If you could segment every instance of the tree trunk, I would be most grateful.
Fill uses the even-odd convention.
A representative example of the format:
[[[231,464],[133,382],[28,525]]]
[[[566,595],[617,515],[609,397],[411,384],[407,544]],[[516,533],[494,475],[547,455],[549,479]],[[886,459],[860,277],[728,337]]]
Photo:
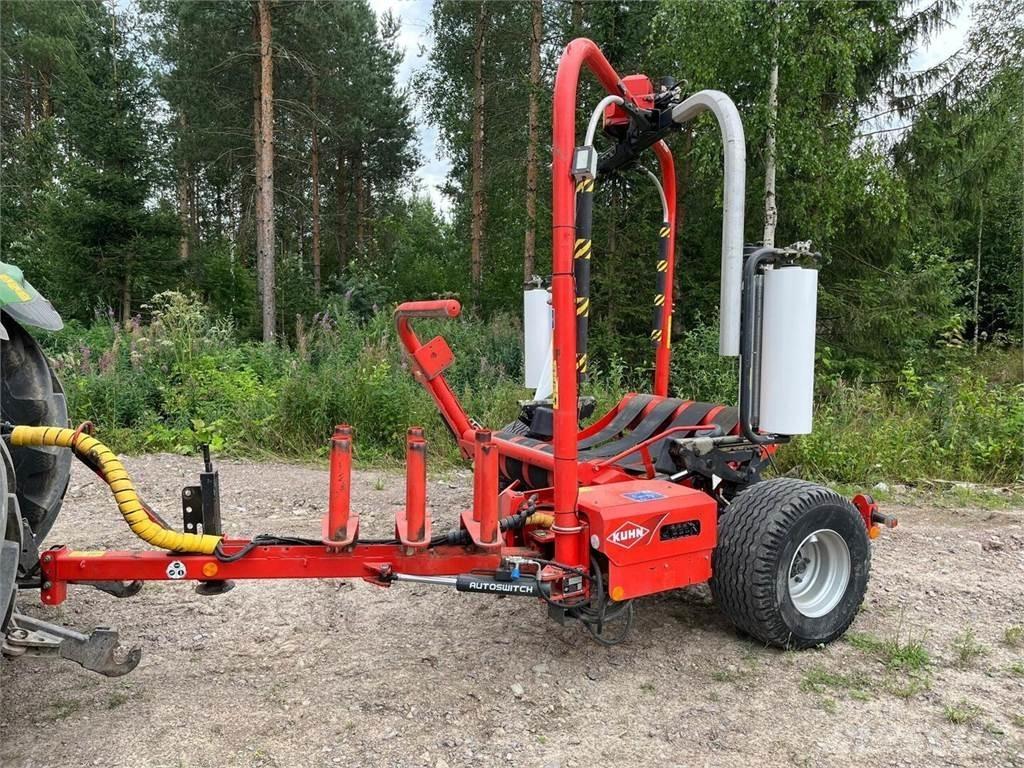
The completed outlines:
[[[582,28],[583,14],[583,4],[582,0],[572,0],[571,15],[571,22],[573,35],[577,37],[580,33]]]
[[[362,186],[362,203],[363,237],[365,252],[372,257],[374,254],[374,230],[372,181],[369,177],[364,175]]]
[[[982,245],[984,214],[984,199],[979,200],[979,217],[977,233],[976,268],[974,291],[973,317],[974,321],[973,342],[973,351],[975,355],[978,354],[980,330],[980,315],[979,311],[982,261]]]
[[[365,203],[365,187],[361,155],[353,162],[354,190],[356,216],[356,246],[357,258],[363,254],[365,245],[365,220],[366,216]]]
[[[260,245],[262,238],[261,226],[264,219],[263,210],[263,197],[262,193],[263,177],[261,143],[261,102],[259,45],[260,37],[259,14],[258,6],[253,5],[252,32],[254,44],[257,55],[254,61],[252,72],[253,110],[254,174],[254,187],[253,200],[256,248],[256,275],[258,304],[262,309],[264,292],[263,281],[263,260]]]
[[[483,269],[483,243],[485,223],[485,208],[483,175],[484,123],[484,113],[485,101],[483,71],[483,54],[487,21],[487,4],[481,1],[475,26],[473,56],[473,103],[471,157],[471,279],[474,305],[479,306]]]
[[[45,69],[40,72],[40,78],[39,93],[43,119],[49,119],[53,114],[53,103],[51,95],[51,88],[52,74],[49,69]]]
[[[764,231],[762,240],[765,246],[771,247],[775,246],[775,237],[778,215],[776,199],[776,163],[777,159],[776,138],[776,131],[778,115],[778,98],[780,13],[779,0],[772,0],[772,11],[774,18],[772,37],[772,55],[769,79],[768,107],[769,113],[765,142]]]
[[[184,164],[180,164],[178,169],[176,186],[178,211],[178,219],[180,231],[178,252],[180,261],[187,262],[191,256],[191,240],[190,236],[191,220],[189,209],[190,190]]]
[[[275,299],[275,261],[274,250],[275,232],[274,209],[274,156],[273,135],[274,123],[273,100],[273,57],[271,45],[272,32],[270,9],[270,0],[258,0],[260,36],[260,138],[260,159],[262,174],[262,187],[260,191],[262,202],[262,220],[260,224],[258,250],[262,260],[261,268],[263,288],[262,319],[262,336],[264,342],[271,343],[275,341],[276,314]]]
[[[24,84],[23,95],[23,127],[26,134],[32,131],[33,127],[33,80],[30,69],[27,63],[23,65],[23,80]]]
[[[184,152],[181,147],[181,138],[186,132],[188,123],[184,113],[178,115],[178,127],[179,131],[178,148],[178,163],[176,185],[179,229],[179,259],[184,262],[190,260],[193,223],[192,202],[193,198],[190,169],[190,165],[184,157]]]
[[[321,289],[321,272],[320,191],[319,168],[320,150],[318,132],[317,97],[318,81],[314,75],[311,90],[311,109],[313,117],[311,136],[311,170],[312,198],[311,207],[312,231],[311,256],[312,260],[314,293],[319,296]]]
[[[541,72],[540,51],[543,29],[542,0],[531,0],[530,68],[527,121],[528,125],[528,140],[526,158],[526,210],[527,222],[524,246],[524,282],[530,281],[535,272],[536,246],[538,155],[539,115],[539,95],[541,84]]]
[[[131,307],[132,295],[131,286],[132,276],[131,263],[130,259],[126,259],[124,279],[122,286],[121,320],[123,327],[127,328],[131,320]]]
[[[336,232],[338,259],[338,273],[339,277],[343,274],[348,262],[348,233],[346,227],[347,218],[346,214],[348,191],[348,186],[345,171],[345,160],[343,154],[339,151],[337,162],[336,183],[337,213]]]

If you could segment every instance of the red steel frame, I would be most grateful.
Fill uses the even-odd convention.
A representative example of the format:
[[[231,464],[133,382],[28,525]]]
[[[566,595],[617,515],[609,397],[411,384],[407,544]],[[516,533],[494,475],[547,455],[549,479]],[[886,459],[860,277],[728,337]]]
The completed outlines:
[[[576,366],[575,284],[573,270],[573,248],[575,237],[575,199],[571,163],[576,145],[576,112],[579,77],[584,65],[592,72],[607,92],[634,101],[618,74],[595,43],[580,37],[570,43],[562,55],[556,75],[553,108],[552,224],[552,302],[554,313],[554,424],[553,447],[554,459],[555,559],[568,565],[583,566],[589,558],[577,510],[579,471],[577,442],[578,422],[578,392]],[[667,395],[670,351],[675,224],[675,177],[673,160],[666,144],[660,142],[653,147],[658,157],[669,212],[670,237],[663,322],[664,334],[656,353],[655,394]]]
[[[443,375],[454,356],[441,336],[423,345],[411,326],[414,318],[455,318],[461,309],[455,300],[405,302],[396,311],[397,334],[407,353],[414,377],[427,389],[467,459],[474,458],[474,503],[461,518],[477,549],[446,545],[429,547],[431,526],[426,511],[426,446],[421,429],[411,428],[407,438],[407,507],[396,515],[397,544],[359,543],[359,517],[349,508],[353,436],[350,427],[339,426],[331,440],[329,506],[324,520],[323,545],[260,545],[233,563],[211,555],[166,553],[155,551],[72,551],[61,547],[42,554],[43,602],[56,605],[66,597],[66,585],[73,582],[187,579],[207,581],[278,578],[362,578],[385,585],[391,568],[413,575],[448,575],[496,568],[504,555],[537,555],[536,550],[513,546],[513,539],[499,532],[499,515],[515,513],[524,496],[511,488],[498,495],[498,453],[553,471],[553,488],[541,494],[554,508],[554,560],[568,566],[589,567],[588,532],[577,511],[579,483],[594,484],[636,479],[612,465],[633,452],[640,452],[649,477],[654,474],[647,446],[666,435],[662,433],[610,459],[579,463],[577,439],[601,428],[604,420],[579,432],[573,247],[575,238],[575,186],[570,167],[576,143],[576,111],[579,76],[585,66],[609,92],[635,103],[645,94],[632,94],[593,41],[581,38],[567,45],[556,74],[553,109],[553,246],[552,299],[554,319],[554,425],[553,454],[494,436],[469,418]],[[674,274],[675,206],[675,175],[672,155],[663,141],[652,146],[658,159],[667,206],[670,230],[662,338],[655,353],[654,395],[668,395]],[[224,539],[223,553],[230,556],[251,542],[241,539]],[[671,431],[699,431],[713,428],[694,424]],[[167,568],[175,560],[184,566],[183,570]]]

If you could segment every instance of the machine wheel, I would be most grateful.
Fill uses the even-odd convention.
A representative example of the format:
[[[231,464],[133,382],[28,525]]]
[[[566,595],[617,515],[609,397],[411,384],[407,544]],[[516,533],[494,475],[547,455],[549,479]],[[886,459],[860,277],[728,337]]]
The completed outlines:
[[[21,557],[22,537],[21,521],[17,500],[12,492],[13,469],[11,463],[9,453],[4,445],[0,442],[0,461],[4,465],[0,470],[0,535],[0,642],[2,640],[12,613],[16,594],[18,569]]]
[[[0,418],[18,425],[51,425],[65,427],[68,423],[68,412],[63,390],[45,355],[33,337],[6,313],[1,320],[10,338],[0,344]],[[38,542],[42,541],[51,528],[58,513],[69,481],[72,458],[69,451],[51,447],[19,447],[11,450],[16,480],[16,490],[21,513],[28,522]]]
[[[739,628],[762,642],[779,647],[800,649],[828,643],[842,635],[854,620],[865,594],[870,568],[870,545],[863,519],[850,502],[827,488],[799,479],[777,478],[755,484],[738,495],[719,520],[719,542],[713,554],[712,596],[724,614]]]

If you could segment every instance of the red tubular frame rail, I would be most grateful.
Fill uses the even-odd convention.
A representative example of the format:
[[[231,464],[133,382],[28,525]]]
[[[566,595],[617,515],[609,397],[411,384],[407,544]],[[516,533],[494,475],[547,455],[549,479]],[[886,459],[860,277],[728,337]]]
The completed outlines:
[[[41,563],[45,581],[41,593],[42,603],[55,606],[65,600],[69,583],[84,582],[170,581],[183,580],[214,581],[257,579],[359,578],[385,586],[389,583],[387,577],[398,567],[402,573],[417,575],[448,575],[473,571],[495,570],[503,556],[511,554],[535,555],[535,551],[510,548],[493,552],[470,552],[462,546],[443,546],[415,550],[412,555],[402,544],[357,544],[343,554],[315,545],[282,546],[276,545],[259,546],[235,562],[225,562],[213,555],[167,553],[162,551],[74,551],[64,547],[48,550],[41,555]],[[248,540],[233,539],[223,543],[226,554],[236,553],[248,544]]]
[[[588,39],[580,38],[569,43],[562,57],[556,74],[553,107],[552,224],[552,302],[554,310],[554,366],[555,378],[553,455],[554,459],[555,559],[572,566],[586,566],[589,557],[577,511],[579,472],[577,441],[578,421],[578,391],[576,373],[575,286],[573,272],[573,245],[575,237],[575,188],[571,171],[571,163],[576,145],[576,112],[579,77],[584,65],[592,72],[607,92],[635,102],[621,78],[596,45]],[[666,395],[668,390],[675,226],[675,174],[671,153],[662,141],[653,147],[658,158],[669,214],[670,238],[662,341],[656,353],[655,394]]]

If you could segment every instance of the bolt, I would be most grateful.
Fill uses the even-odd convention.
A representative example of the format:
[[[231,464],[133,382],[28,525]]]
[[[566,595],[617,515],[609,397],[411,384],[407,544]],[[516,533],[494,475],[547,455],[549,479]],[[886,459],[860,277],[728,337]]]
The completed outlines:
[[[18,628],[12,629],[9,633],[10,637],[17,639],[24,639],[28,637],[28,633],[25,629]]]
[[[189,498],[192,496],[192,490],[190,489],[185,489],[183,492],[184,497]]]
[[[48,581],[44,581],[42,585],[42,589],[44,590],[48,590],[52,588],[52,584]]]

